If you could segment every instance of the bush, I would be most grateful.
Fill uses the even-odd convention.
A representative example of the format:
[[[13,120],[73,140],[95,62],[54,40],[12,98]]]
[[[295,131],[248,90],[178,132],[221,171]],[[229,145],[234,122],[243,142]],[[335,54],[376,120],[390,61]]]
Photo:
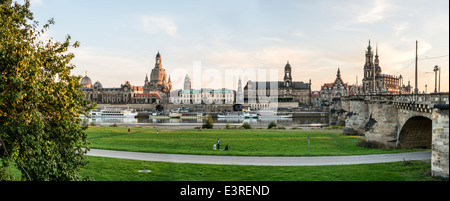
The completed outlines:
[[[274,121],[270,122],[268,125],[268,129],[270,129],[278,126],[277,125]]]
[[[360,139],[357,145],[357,146],[365,148],[374,149],[392,149],[392,148],[380,142],[372,141],[367,141],[364,139]]]
[[[230,129],[230,125],[227,123],[225,127],[225,129]]]
[[[117,123],[115,123],[110,125],[108,126],[110,127],[118,127]]]
[[[96,126],[95,122],[91,122],[90,125],[91,126]]]
[[[204,124],[203,123],[202,128],[211,129],[213,128],[213,121],[211,115],[208,115],[208,117]]]
[[[242,126],[244,129],[251,129],[251,125],[247,122],[244,122]]]

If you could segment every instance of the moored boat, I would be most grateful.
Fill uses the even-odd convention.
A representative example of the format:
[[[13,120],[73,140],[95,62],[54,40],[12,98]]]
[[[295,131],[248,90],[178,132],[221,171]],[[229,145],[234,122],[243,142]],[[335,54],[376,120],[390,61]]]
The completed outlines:
[[[263,111],[258,111],[258,113],[260,116],[260,118],[292,118],[293,115],[291,114],[280,114],[274,111],[270,110],[265,110],[267,111],[261,110]]]
[[[220,114],[216,116],[219,118],[244,118],[243,114],[239,113],[228,113],[226,114]]]
[[[169,113],[169,117],[172,118],[180,118],[181,116],[181,114],[179,113],[171,113],[173,112]]]
[[[182,119],[195,119],[200,118],[204,118],[207,117],[202,115],[204,114],[200,113],[182,113],[180,117]]]

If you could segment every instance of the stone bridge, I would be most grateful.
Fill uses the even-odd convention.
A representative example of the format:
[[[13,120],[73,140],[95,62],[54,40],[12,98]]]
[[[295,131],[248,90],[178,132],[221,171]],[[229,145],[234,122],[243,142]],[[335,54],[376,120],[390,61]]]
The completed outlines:
[[[403,95],[367,95],[344,97],[335,101],[332,110],[334,114],[330,119],[336,122],[329,122],[338,125],[345,125],[344,134],[359,134],[365,136],[366,141],[371,141],[380,142],[386,145],[397,148],[428,148],[432,150],[432,176],[449,177],[449,93],[439,93],[437,94],[423,94],[415,95],[411,94]]]

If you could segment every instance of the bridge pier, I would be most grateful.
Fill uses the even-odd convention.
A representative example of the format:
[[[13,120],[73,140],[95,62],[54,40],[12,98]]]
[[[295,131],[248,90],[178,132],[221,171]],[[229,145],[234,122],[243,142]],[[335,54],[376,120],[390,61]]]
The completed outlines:
[[[432,115],[434,119],[432,127],[433,127],[432,132],[433,139],[432,142],[432,175],[435,176],[445,177],[449,177],[449,117],[449,111],[447,107],[447,110],[433,109]]]
[[[432,152],[432,176],[449,177],[449,120],[448,116],[449,110],[449,93],[441,93],[437,94],[409,95],[372,95],[347,97],[341,98],[340,108],[334,109],[346,112],[339,115],[345,117],[345,124],[344,133],[364,135],[366,141],[371,141],[380,142],[391,147],[402,148],[431,148]]]

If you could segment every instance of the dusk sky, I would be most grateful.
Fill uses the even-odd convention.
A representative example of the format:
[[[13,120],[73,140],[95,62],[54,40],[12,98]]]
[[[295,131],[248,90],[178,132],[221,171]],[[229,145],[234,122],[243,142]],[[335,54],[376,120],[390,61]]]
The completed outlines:
[[[127,81],[136,86],[144,85],[145,75],[150,73],[155,64],[155,57],[158,51],[161,53],[163,67],[170,76],[174,85],[173,89],[182,88],[182,80],[187,72],[193,78],[194,88],[200,88],[194,82],[201,83],[200,87],[237,89],[237,76],[241,75],[243,85],[250,79],[269,80],[282,80],[284,67],[287,61],[291,64],[293,81],[312,82],[312,90],[319,90],[322,84],[334,82],[339,67],[344,82],[355,84],[358,76],[358,85],[362,83],[365,53],[370,39],[373,49],[377,46],[382,73],[404,77],[404,84],[409,80],[414,88],[414,79],[415,41],[419,41],[419,90],[424,92],[426,83],[430,93],[434,88],[434,75],[433,68],[436,64],[441,67],[441,91],[449,91],[449,0],[373,0],[369,1],[353,0],[320,0],[316,1],[284,0],[280,1],[260,0],[222,1],[200,0],[185,1],[171,0],[166,1],[60,0],[32,0],[30,5],[36,19],[42,27],[52,16],[56,22],[45,35],[61,42],[68,33],[72,38],[72,42],[79,41],[82,46],[71,50],[76,56],[73,63],[78,67],[71,73],[84,76],[85,70],[93,82],[98,81],[105,87],[118,87]],[[195,62],[201,62],[201,75],[193,74],[193,66]],[[270,75],[270,70],[278,70],[278,76]],[[225,75],[232,71],[232,81]],[[267,72],[267,77],[257,72]]]

